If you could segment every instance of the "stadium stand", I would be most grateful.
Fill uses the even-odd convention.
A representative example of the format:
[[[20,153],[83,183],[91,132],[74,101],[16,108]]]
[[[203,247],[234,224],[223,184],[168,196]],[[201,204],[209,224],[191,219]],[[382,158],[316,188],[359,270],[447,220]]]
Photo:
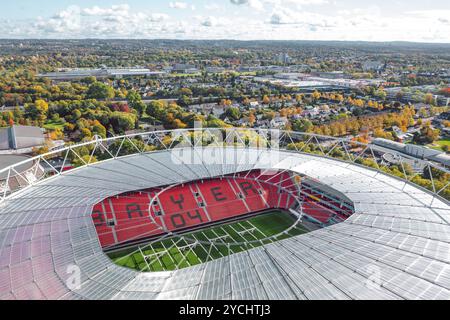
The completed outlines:
[[[95,205],[92,216],[102,247],[106,248],[131,241],[158,236],[166,232],[178,231],[251,213],[277,208],[286,210],[296,206],[296,197],[303,200],[302,208],[303,214],[309,217],[311,221],[323,225],[335,223],[346,219],[351,213],[351,209],[340,200],[306,184],[297,184],[288,171],[277,171],[265,172],[258,170],[252,170],[212,179],[200,180],[184,184],[170,186],[163,189],[156,188],[133,192],[129,192],[108,198]]]
[[[151,190],[156,187],[189,182],[192,175],[173,162],[173,150],[160,150],[101,161],[43,180],[7,197],[0,208],[0,299],[40,298],[55,299],[215,299],[346,299],[350,300],[387,299],[427,299],[450,300],[450,288],[448,279],[450,243],[449,204],[438,195],[378,170],[315,155],[270,149],[263,151],[250,148],[230,148],[231,158],[236,159],[232,165],[219,168],[223,175],[242,177],[236,173],[254,169],[276,168],[289,171],[294,178],[302,177],[302,187],[299,191],[299,198],[306,199],[306,185],[313,187],[322,196],[318,200],[334,199],[333,205],[355,204],[355,213],[346,221],[259,247],[231,254],[221,259],[206,261],[200,265],[187,266],[168,272],[140,272],[117,265],[102,251],[94,225],[92,207],[101,200],[118,193],[119,200],[128,191],[131,196],[138,190]],[[202,157],[203,172],[195,170],[197,182],[218,178],[213,174],[212,155]],[[79,266],[82,283],[80,289],[67,286],[73,274],[68,272],[68,266]],[[373,273],[367,270],[374,266],[379,268],[382,285],[367,287]],[[105,219],[113,210],[96,206]],[[260,160],[269,157],[277,159],[272,165]],[[239,159],[243,157],[254,159],[243,165]],[[255,178],[251,172],[247,178]]]

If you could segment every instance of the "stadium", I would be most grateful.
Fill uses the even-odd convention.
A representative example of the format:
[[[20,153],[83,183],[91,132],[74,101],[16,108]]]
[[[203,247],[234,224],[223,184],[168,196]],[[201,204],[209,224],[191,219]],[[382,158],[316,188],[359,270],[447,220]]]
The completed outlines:
[[[352,300],[450,299],[450,241],[449,170],[436,163],[359,142],[305,133],[271,130],[198,128],[149,132],[94,140],[56,150],[9,167],[0,172],[2,177],[0,211],[0,299],[183,299],[202,300],[235,299]],[[411,160],[421,161],[422,173],[407,169]],[[395,167],[382,159],[390,151],[397,161]]]

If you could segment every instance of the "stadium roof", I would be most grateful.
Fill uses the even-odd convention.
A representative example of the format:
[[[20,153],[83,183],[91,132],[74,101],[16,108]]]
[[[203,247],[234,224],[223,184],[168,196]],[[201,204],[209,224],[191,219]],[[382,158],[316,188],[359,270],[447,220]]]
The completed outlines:
[[[38,127],[30,126],[26,126],[14,125],[8,128],[0,129],[0,150],[16,149],[16,150],[34,147],[43,145],[45,141],[44,135],[42,130]]]
[[[10,166],[26,160],[30,158],[28,156],[11,154],[6,154],[4,155],[0,155],[0,170],[4,169]],[[32,162],[27,162],[22,165],[18,165],[17,171],[22,172],[30,168],[33,164]],[[8,172],[3,172],[1,173],[0,174],[0,180],[7,178]]]
[[[401,180],[367,168],[341,161],[293,152],[236,148],[227,150],[227,165],[210,163],[206,153],[199,164],[173,163],[174,151],[170,150],[132,155],[93,164],[52,177],[8,197],[0,207],[0,299],[17,298],[80,299],[450,299],[450,207],[442,200]],[[253,169],[273,168],[286,169],[306,175],[341,192],[355,203],[355,213],[345,222],[198,265],[174,271],[141,273],[115,265],[102,251],[91,216],[93,204],[118,193]],[[81,287],[71,287],[70,280],[74,266],[81,271]],[[372,281],[379,277],[381,287]],[[254,161],[239,161],[245,157]],[[262,160],[272,158],[271,163]]]

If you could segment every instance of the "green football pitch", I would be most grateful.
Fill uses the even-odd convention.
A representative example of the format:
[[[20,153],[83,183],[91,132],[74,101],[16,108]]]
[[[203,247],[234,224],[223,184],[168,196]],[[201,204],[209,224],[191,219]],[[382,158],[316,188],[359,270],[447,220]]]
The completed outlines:
[[[287,213],[279,211],[272,211],[245,219],[208,227],[192,232],[160,239],[131,248],[119,251],[108,253],[109,257],[118,265],[145,272],[154,271],[166,271],[184,268],[220,258],[279,240],[308,232],[294,217]]]

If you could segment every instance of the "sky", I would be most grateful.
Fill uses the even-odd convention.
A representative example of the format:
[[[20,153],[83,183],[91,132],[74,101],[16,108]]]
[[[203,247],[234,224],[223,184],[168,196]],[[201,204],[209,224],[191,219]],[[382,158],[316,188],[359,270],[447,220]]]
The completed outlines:
[[[156,0],[18,0],[0,0],[0,38],[53,38],[57,39],[74,38],[186,39],[282,40],[338,40],[435,42],[450,43],[450,0],[380,0],[376,1],[346,0],[176,0],[172,1]]]

